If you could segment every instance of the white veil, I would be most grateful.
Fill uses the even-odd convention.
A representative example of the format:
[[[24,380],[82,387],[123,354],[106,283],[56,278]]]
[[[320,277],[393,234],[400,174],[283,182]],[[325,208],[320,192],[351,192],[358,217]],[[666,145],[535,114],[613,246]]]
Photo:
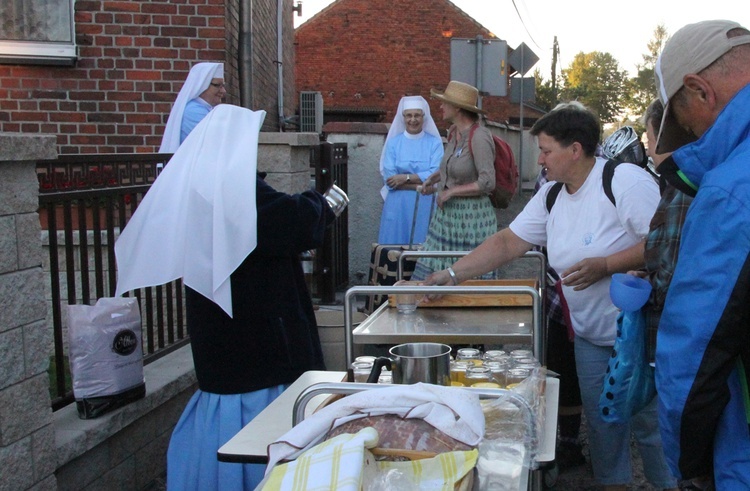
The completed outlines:
[[[137,288],[163,284],[181,277],[186,285],[215,302],[231,317],[232,311],[230,275],[257,246],[256,180],[258,135],[266,114],[223,103],[210,112],[193,130],[176,152],[145,196],[115,244],[118,273],[116,297]]]
[[[440,139],[441,137],[434,121],[431,115],[428,102],[421,96],[403,96],[400,101],[393,121],[391,125],[382,149],[379,167],[381,175],[383,178],[385,157],[388,141],[395,136],[403,133],[406,129],[403,116],[403,111],[409,109],[421,109],[424,114],[423,127],[422,131],[435,136]],[[384,201],[388,191],[386,186],[381,187],[381,195]]]
[[[166,125],[159,153],[174,153],[180,145],[180,135],[184,110],[188,102],[197,97],[207,89],[213,78],[224,78],[223,72],[224,70],[223,63],[216,63],[205,62],[196,64],[192,67],[184,84],[179,92],[171,111]]]

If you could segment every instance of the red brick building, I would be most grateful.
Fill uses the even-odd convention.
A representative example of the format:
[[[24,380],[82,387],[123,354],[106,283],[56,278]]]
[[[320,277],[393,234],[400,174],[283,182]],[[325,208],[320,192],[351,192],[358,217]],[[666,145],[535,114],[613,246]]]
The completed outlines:
[[[278,103],[277,0],[77,0],[73,2],[56,2],[63,10],[73,3],[73,12],[69,12],[71,39],[61,44],[74,55],[55,59],[27,53],[18,54],[17,48],[32,45],[25,25],[17,28],[14,41],[0,40],[0,132],[57,134],[59,154],[157,152],[169,112],[191,66],[200,61],[225,62],[226,102],[267,111],[264,131],[279,131]],[[282,34],[283,38],[283,100],[285,117],[292,114],[296,103],[294,88],[293,0],[283,0]],[[13,0],[0,13],[0,22],[12,24],[23,2]],[[50,22],[41,15],[37,22]]]
[[[443,130],[438,101],[429,99],[430,88],[443,91],[450,79],[450,38],[498,37],[448,0],[337,0],[295,30],[297,91],[321,91],[326,121],[391,121],[402,95],[421,95],[429,100],[433,116]],[[517,107],[511,107],[507,97],[484,96],[483,107],[488,113],[488,119],[502,122],[519,113]]]

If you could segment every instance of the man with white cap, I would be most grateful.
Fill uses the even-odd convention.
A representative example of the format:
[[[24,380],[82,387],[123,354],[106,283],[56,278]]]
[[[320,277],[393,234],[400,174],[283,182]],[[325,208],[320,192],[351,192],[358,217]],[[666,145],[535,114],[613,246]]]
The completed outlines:
[[[185,82],[178,95],[168,118],[159,153],[174,153],[187,136],[195,127],[213,108],[221,103],[226,93],[224,82],[224,64],[220,63],[203,62],[197,64],[192,67]]]
[[[656,352],[656,381],[660,404],[660,423],[665,453],[672,472],[683,480],[698,478],[712,475],[717,489],[750,489],[750,408],[746,370],[750,363],[750,206],[750,31],[734,22],[717,20],[687,25],[675,33],[667,43],[656,65],[656,85],[665,110],[657,145],[657,154],[674,150],[672,157],[682,179],[698,190],[684,224],[678,262],[669,290],[658,330]],[[702,489],[699,482],[687,482],[684,489]]]

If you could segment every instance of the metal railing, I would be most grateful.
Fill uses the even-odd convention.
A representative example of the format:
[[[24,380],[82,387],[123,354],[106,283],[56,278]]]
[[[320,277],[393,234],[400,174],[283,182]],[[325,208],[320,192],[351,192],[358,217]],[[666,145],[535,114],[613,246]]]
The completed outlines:
[[[63,309],[69,304],[91,304],[101,297],[114,296],[116,287],[116,264],[114,246],[116,240],[171,154],[64,155],[55,160],[37,162],[36,172],[39,184],[39,215],[48,250],[46,268],[49,273],[48,312],[52,322],[54,342],[52,402],[53,410],[62,407],[73,401],[66,364],[67,355],[66,321]],[[178,280],[164,285],[140,289],[129,293],[138,299],[142,319],[144,362],[148,363],[188,343],[184,319],[184,292],[182,282]]]
[[[172,154],[113,154],[109,155],[69,155],[37,163],[36,171],[39,184],[39,215],[48,250],[44,268],[49,275],[48,312],[54,339],[52,395],[52,407],[56,410],[74,401],[67,366],[67,346],[65,306],[72,304],[93,304],[98,298],[115,296],[117,278],[114,243]],[[148,363],[189,343],[185,322],[184,287],[180,279],[163,285],[139,289],[128,293],[138,299],[142,319],[144,363]],[[348,232],[345,212],[326,233],[324,245],[317,251],[311,280],[312,290],[324,302],[333,302],[337,288],[348,283]],[[317,190],[324,192],[334,181],[346,191],[347,171],[346,144],[323,143],[312,150],[311,162]]]
[[[345,209],[326,232],[323,246],[319,249],[314,261],[313,270],[314,276],[317,280],[314,296],[318,298],[321,303],[334,303],[337,289],[347,286],[349,280],[348,271],[349,266],[348,247],[348,209]],[[315,147],[311,158],[316,190],[322,194],[334,183],[348,194],[348,162],[347,143],[337,143],[321,142],[320,147]]]

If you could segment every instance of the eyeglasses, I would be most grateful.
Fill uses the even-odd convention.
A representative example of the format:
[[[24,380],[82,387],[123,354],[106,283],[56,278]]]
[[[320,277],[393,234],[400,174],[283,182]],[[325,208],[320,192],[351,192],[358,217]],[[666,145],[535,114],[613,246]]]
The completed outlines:
[[[223,83],[210,83],[211,86],[218,88],[225,88],[225,84]]]

